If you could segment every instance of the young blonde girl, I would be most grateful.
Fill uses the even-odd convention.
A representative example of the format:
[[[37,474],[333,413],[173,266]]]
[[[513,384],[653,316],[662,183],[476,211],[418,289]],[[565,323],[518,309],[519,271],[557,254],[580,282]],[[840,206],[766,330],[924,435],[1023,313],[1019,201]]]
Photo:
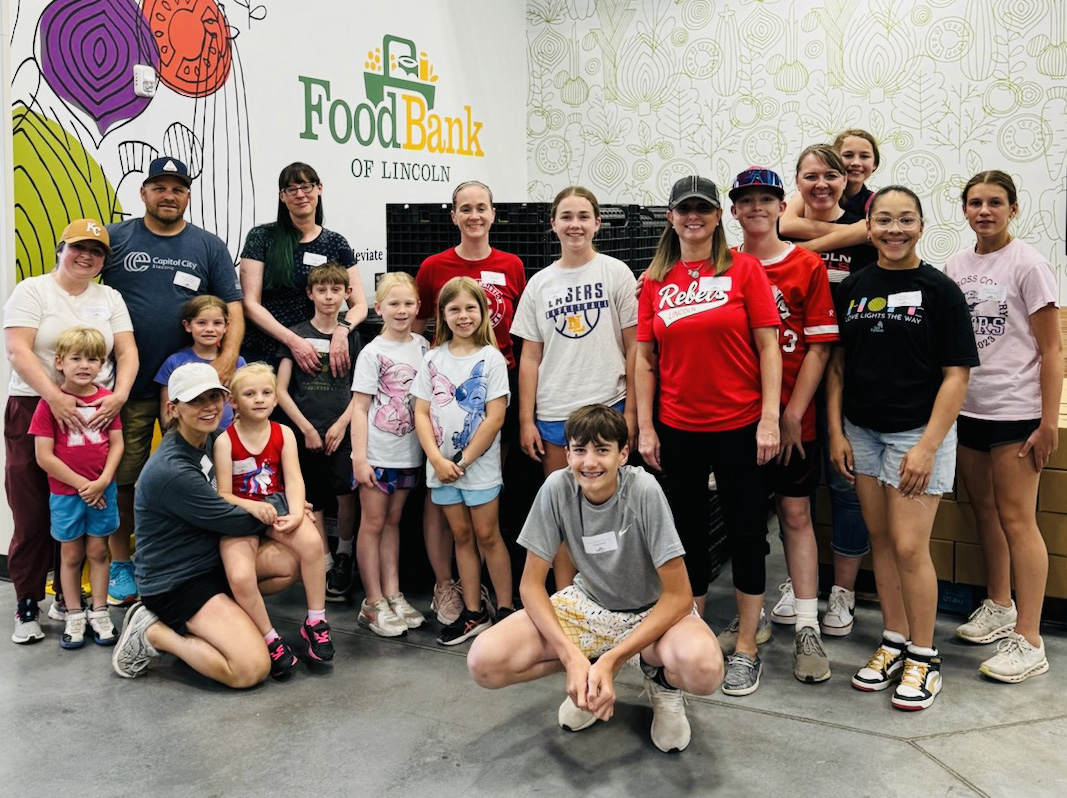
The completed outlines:
[[[308,658],[321,662],[333,659],[334,650],[325,616],[325,565],[322,541],[312,521],[304,514],[305,494],[293,431],[269,419],[276,406],[277,382],[272,368],[264,363],[254,363],[237,370],[230,382],[231,399],[236,415],[235,423],[214,443],[213,458],[218,480],[218,493],[223,499],[249,512],[268,526],[263,535],[290,548],[298,556],[309,611],[300,629]],[[256,557],[260,542],[259,535],[222,539],[219,550],[235,600],[255,623],[266,642],[271,659],[271,674],[279,680],[290,677],[297,659],[270,622],[256,578]]]
[[[424,458],[415,430],[412,385],[429,345],[425,338],[411,331],[419,309],[419,295],[414,279],[403,272],[386,273],[377,286],[374,308],[383,321],[381,334],[358,354],[353,378],[351,423],[353,475],[359,489],[361,513],[356,556],[366,596],[360,607],[357,623],[381,636],[392,637],[422,625],[425,617],[406,600],[399,589],[399,520],[411,488],[415,486]],[[340,540],[337,557],[342,555]]]
[[[160,415],[166,427],[167,418],[166,407],[169,399],[167,386],[171,374],[178,366],[191,362],[212,362],[217,358],[229,325],[228,307],[221,298],[211,295],[199,295],[185,302],[180,312],[182,326],[191,341],[191,345],[168,357],[153,379],[161,386]],[[225,403],[219,429],[224,430],[233,423],[233,408]],[[237,368],[246,366],[245,358],[237,356]]]
[[[438,296],[435,346],[425,356],[411,392],[416,398],[415,421],[418,438],[427,456],[427,480],[433,502],[442,507],[454,536],[464,607],[456,621],[444,627],[437,642],[454,646],[490,626],[489,610],[481,602],[479,550],[484,555],[499,606],[498,619],[513,611],[512,584],[509,556],[499,530],[498,498],[502,485],[499,434],[509,397],[506,360],[496,348],[485,295],[477,282],[466,276],[447,281]]]

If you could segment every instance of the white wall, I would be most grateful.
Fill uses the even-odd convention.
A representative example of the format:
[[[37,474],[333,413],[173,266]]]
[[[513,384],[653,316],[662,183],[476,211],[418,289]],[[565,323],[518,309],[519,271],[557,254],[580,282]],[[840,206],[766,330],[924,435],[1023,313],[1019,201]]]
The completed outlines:
[[[1064,252],[1067,158],[1067,4],[1061,0],[774,0],[634,0],[618,2],[531,0],[527,2],[529,195],[542,201],[572,182],[588,186],[605,202],[664,204],[673,180],[694,170],[727,187],[735,174],[752,163],[775,167],[792,186],[796,156],[808,144],[831,140],[842,128],[859,127],[871,131],[882,144],[883,163],[871,186],[904,183],[923,197],[928,223],[920,251],[935,265],[974,240],[960,213],[960,189],[975,172],[998,167],[1016,176],[1022,209],[1014,231],[1045,253],[1061,275],[1067,262]]]
[[[385,203],[449,201],[455,183],[476,178],[491,184],[500,200],[522,200],[525,192],[524,84],[524,9],[521,2],[479,4],[474,25],[468,7],[443,0],[422,0],[413,4],[327,0],[225,2],[225,17],[212,0],[199,0],[194,16],[183,4],[155,5],[156,10],[176,9],[171,16],[150,24],[132,0],[105,0],[76,4],[29,0],[3,0],[2,52],[6,59],[0,81],[14,117],[4,114],[2,145],[13,148],[15,172],[3,169],[4,213],[0,220],[5,298],[17,280],[52,268],[56,238],[70,219],[87,216],[109,221],[144,212],[137,192],[150,159],[163,153],[186,160],[195,176],[189,219],[221,236],[236,259],[250,226],[276,218],[278,174],[283,165],[299,160],[312,164],[323,178],[326,225],[347,237],[359,256],[366,291],[371,294],[374,274],[385,270]],[[169,80],[150,101],[132,96],[133,63],[156,64]],[[387,121],[387,132],[364,145],[346,133],[343,114],[363,105],[358,117],[366,134],[370,119]],[[10,512],[0,512],[0,554],[10,540]],[[308,125],[308,105],[320,107],[322,123]],[[433,118],[439,117],[445,136],[436,136]],[[380,94],[372,101],[367,94],[377,83]],[[331,110],[338,136],[330,134]],[[204,42],[223,42],[205,51]]]

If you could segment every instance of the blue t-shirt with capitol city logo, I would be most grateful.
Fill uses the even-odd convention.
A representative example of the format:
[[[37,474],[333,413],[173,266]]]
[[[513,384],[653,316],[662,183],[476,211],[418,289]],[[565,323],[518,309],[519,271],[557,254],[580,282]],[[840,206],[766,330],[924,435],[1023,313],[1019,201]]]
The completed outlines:
[[[850,275],[842,282],[834,299],[844,354],[843,408],[845,417],[855,425],[887,434],[921,428],[929,421],[945,367],[980,365],[966,300],[954,281],[930,265],[922,262],[917,268],[893,270],[874,264]]]
[[[139,370],[130,394],[131,399],[158,398],[160,388],[153,380],[167,357],[188,345],[181,323],[180,310],[185,302],[197,295],[212,294],[226,302],[239,301],[242,295],[232,257],[220,238],[190,223],[176,236],[161,236],[149,231],[140,217],[107,226],[113,250],[103,266],[102,281],[121,293],[130,312],[139,356]]]

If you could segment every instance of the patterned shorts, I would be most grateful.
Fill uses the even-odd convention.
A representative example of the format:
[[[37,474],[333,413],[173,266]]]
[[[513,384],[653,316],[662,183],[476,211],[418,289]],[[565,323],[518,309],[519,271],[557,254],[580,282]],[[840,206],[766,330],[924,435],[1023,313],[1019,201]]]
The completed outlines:
[[[568,639],[576,645],[587,658],[594,660],[623,641],[650,612],[651,608],[640,612],[614,611],[604,608],[597,604],[577,586],[571,585],[555,593],[551,599],[558,620]]]

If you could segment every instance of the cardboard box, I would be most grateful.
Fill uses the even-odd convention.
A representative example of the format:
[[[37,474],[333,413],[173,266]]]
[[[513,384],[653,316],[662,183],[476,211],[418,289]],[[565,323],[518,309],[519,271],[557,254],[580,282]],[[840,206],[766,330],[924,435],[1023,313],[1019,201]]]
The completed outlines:
[[[942,499],[939,505],[935,519],[931,537],[936,540],[955,541],[978,544],[979,540],[973,512],[970,507],[947,499]]]
[[[954,549],[955,545],[952,541],[938,540],[931,540],[930,550],[938,580],[948,581],[952,581],[954,573]]]
[[[1046,596],[1056,598],[1067,598],[1067,557],[1053,555],[1049,557],[1049,569]]]
[[[1052,470],[1046,468],[1041,475],[1039,484],[1038,501],[1038,510],[1056,513],[1067,514],[1067,471]]]
[[[1050,555],[1067,556],[1067,515],[1044,512],[1037,512],[1037,521]]]
[[[986,585],[987,577],[983,553],[980,545],[971,543],[957,542],[955,546],[954,571],[954,580],[958,583],[973,585]]]

